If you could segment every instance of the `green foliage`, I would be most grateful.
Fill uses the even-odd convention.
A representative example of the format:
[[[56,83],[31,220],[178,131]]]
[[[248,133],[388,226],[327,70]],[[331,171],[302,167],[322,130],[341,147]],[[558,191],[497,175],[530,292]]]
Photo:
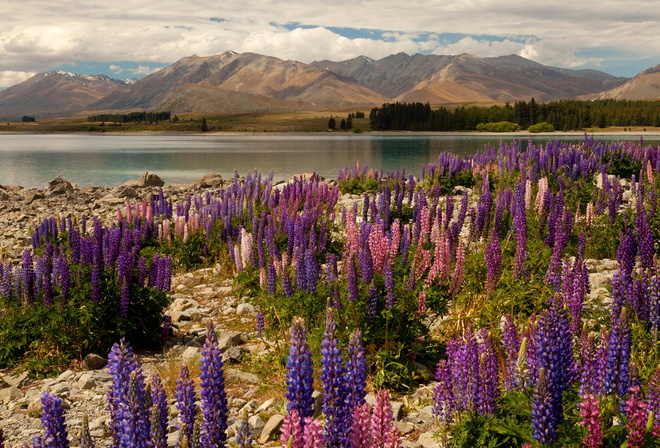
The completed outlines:
[[[520,125],[507,121],[501,121],[499,122],[479,123],[476,127],[476,131],[497,132],[516,132],[521,130]]]
[[[532,133],[549,132],[554,132],[555,130],[553,125],[547,122],[543,122],[531,125],[528,127],[528,131]]]
[[[620,178],[630,179],[634,175],[639,176],[642,165],[640,161],[633,161],[629,154],[625,154],[620,151],[612,153],[607,153],[603,155],[603,163],[607,165],[607,174],[622,177]]]
[[[458,171],[460,172],[448,173],[443,173],[439,175],[430,175],[425,178],[422,187],[430,191],[434,189],[438,189],[437,192],[442,195],[452,195],[456,186],[462,186],[468,188],[474,187],[476,183],[476,180],[471,171]]]
[[[132,286],[130,293],[131,298],[127,318],[119,318],[120,294],[115,274],[107,271],[103,275],[101,300],[96,304],[90,300],[91,288],[89,282],[81,281],[74,283],[68,303],[62,304],[57,296],[54,305],[47,307],[40,300],[27,305],[0,297],[0,305],[4,311],[0,318],[0,368],[22,368],[39,375],[55,373],[66,369],[72,361],[82,359],[87,353],[94,352],[105,354],[116,341],[123,337],[132,341],[136,349],[154,349],[160,346],[163,311],[170,301],[167,293],[153,288]],[[86,270],[73,265],[72,269],[82,273]]]

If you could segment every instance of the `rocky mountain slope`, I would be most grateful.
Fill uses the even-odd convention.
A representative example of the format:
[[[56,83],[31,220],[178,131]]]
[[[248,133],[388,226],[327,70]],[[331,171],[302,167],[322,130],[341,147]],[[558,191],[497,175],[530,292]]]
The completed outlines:
[[[160,109],[168,107],[177,112],[188,112],[204,110],[219,112],[226,111],[227,101],[236,108],[241,104],[258,104],[265,109],[324,109],[359,104],[377,104],[389,99],[365,87],[329,71],[308,64],[249,53],[240,54],[229,51],[216,56],[203,57],[193,56],[181,59],[173,65],[142,79],[125,91],[112,94],[95,104],[97,109],[125,109],[129,108]],[[195,101],[185,100],[186,95],[196,97]]]
[[[139,110],[169,110],[173,112],[235,113],[302,110],[324,110],[341,107],[374,106],[393,101],[443,103],[476,102],[499,102],[535,99],[539,102],[567,99],[610,97],[634,99],[660,98],[658,67],[646,71],[631,81],[592,70],[572,70],[546,66],[515,55],[485,58],[465,54],[449,56],[400,53],[376,60],[362,56],[341,62],[317,61],[309,64],[256,54],[228,51],[219,55],[200,57],[195,55],[183,58],[170,66],[133,83],[111,79],[105,76],[84,76],[61,72],[51,72],[40,74],[16,86],[0,91],[0,120],[19,120],[23,114],[39,118],[72,116],[103,112],[125,112]]]
[[[609,90],[601,92],[589,99],[616,99],[639,100],[651,100],[660,98],[660,65],[659,65],[644,71],[639,74],[625,83]]]
[[[87,108],[92,104],[111,93],[127,89],[132,81],[112,79],[104,75],[91,76],[74,74],[69,72],[58,71],[38,74],[22,83],[0,91],[0,120],[16,120],[26,115],[44,118],[74,114]]]
[[[417,101],[436,103],[476,101],[514,101],[534,97],[538,102],[564,99],[573,99],[581,95],[599,92],[625,82],[627,78],[618,78],[593,70],[569,70],[546,66],[518,56],[513,55],[490,58],[482,58],[465,54],[453,56],[425,55],[408,55],[403,52],[378,60],[361,57],[341,62],[323,61],[312,62],[317,66],[337,73],[364,85],[397,101],[408,102]]]

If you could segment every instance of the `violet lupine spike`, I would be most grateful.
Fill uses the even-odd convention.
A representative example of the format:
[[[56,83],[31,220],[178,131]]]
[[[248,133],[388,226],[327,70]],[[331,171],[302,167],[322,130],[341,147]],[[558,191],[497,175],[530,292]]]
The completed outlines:
[[[347,349],[346,374],[345,380],[346,380],[348,391],[346,399],[347,407],[349,413],[356,407],[365,404],[367,372],[367,366],[365,352],[362,343],[362,335],[360,330],[355,330],[350,337]]]
[[[239,426],[236,431],[235,442],[238,448],[249,448],[253,446],[253,441],[250,427],[248,417],[247,411],[244,410],[241,417]]]
[[[502,270],[502,254],[500,244],[499,237],[495,229],[493,229],[485,249],[486,279],[486,292],[489,296],[493,293],[500,278]]]
[[[90,434],[88,418],[87,414],[83,414],[82,420],[82,424],[80,438],[80,448],[94,448],[94,444]],[[5,448],[2,442],[0,437],[0,448]]]
[[[151,441],[153,448],[167,448],[168,408],[167,397],[161,380],[159,374],[153,374],[151,380],[150,391],[152,406],[150,419]]]
[[[62,400],[55,395],[45,391],[41,398],[42,410],[41,417],[41,421],[44,432],[42,439],[44,448],[69,448],[68,434],[63,413]]]
[[[526,215],[525,194],[525,185],[522,181],[516,186],[514,200],[514,213],[513,224],[516,243],[516,250],[514,260],[514,278],[518,279],[526,275],[527,247],[527,224]]]
[[[654,414],[653,431],[653,436],[657,437],[660,436],[660,418],[655,416],[660,416],[660,367],[656,367],[656,369],[649,380],[648,387],[647,401],[648,411]]]
[[[434,394],[433,415],[437,417],[440,421],[446,424],[452,423],[454,419],[455,405],[455,399],[454,397],[452,372],[447,360],[441,359],[438,364],[436,372],[436,379],[438,383],[434,390]]]
[[[336,326],[333,308],[326,308],[326,328],[321,350],[321,362],[322,366],[321,379],[323,386],[323,401],[322,408],[325,419],[325,435],[326,443],[329,448],[339,448],[346,445],[350,426],[350,414],[348,410],[346,399],[348,398],[349,391],[345,382],[346,371],[344,367],[342,353],[336,337]]]
[[[482,415],[492,415],[495,410],[496,402],[499,397],[499,380],[500,376],[498,359],[491,338],[486,329],[482,329],[480,335],[483,342],[479,346],[480,363],[479,368],[480,373],[478,394],[477,399],[477,410]]]
[[[355,302],[359,297],[359,290],[357,269],[356,269],[354,257],[352,256],[343,262],[347,264],[347,277],[348,299],[350,303]]]
[[[375,323],[378,310],[378,304],[379,292],[376,286],[372,283],[370,286],[368,293],[366,315],[366,320],[369,325],[373,325]]]
[[[517,362],[521,344],[521,341],[510,314],[505,317],[504,326],[502,336],[502,342],[506,358],[504,370],[504,391],[507,392],[517,389],[520,384],[519,380],[517,377]]]
[[[604,393],[609,394],[614,392],[621,398],[625,396],[629,390],[631,377],[630,368],[631,336],[631,331],[627,309],[623,308],[619,316],[613,316],[612,331],[608,341],[604,381]]]
[[[287,377],[286,381],[287,387],[286,397],[288,401],[287,408],[289,413],[295,410],[301,418],[310,417],[313,415],[313,411],[314,399],[312,398],[313,388],[313,370],[311,354],[307,341],[307,332],[304,319],[297,317],[293,319],[291,328],[290,347],[289,356],[287,362]]]
[[[544,445],[550,444],[556,441],[558,436],[556,430],[559,423],[555,406],[556,406],[552,391],[544,369],[542,368],[535,386],[532,399],[532,419],[533,435],[534,439]]]
[[[259,306],[257,311],[256,318],[256,333],[257,337],[263,337],[265,332],[265,317],[262,306]]]
[[[180,369],[180,373],[179,377],[176,381],[175,393],[176,397],[176,406],[179,411],[177,430],[180,430],[179,443],[183,440],[191,441],[195,422],[197,416],[196,405],[196,395],[193,381],[190,377],[187,365],[182,365]]]
[[[201,367],[200,384],[201,406],[203,420],[201,427],[201,444],[205,447],[223,447],[226,440],[228,405],[225,389],[222,353],[219,347],[212,321],[209,320],[204,347],[201,352]]]

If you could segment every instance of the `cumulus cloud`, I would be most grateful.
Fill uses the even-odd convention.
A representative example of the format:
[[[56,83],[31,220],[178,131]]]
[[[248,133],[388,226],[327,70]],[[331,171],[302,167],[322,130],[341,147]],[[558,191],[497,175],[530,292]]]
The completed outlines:
[[[0,87],[8,87],[13,85],[18,84],[37,74],[35,72],[13,71],[0,71]]]
[[[101,3],[84,0],[65,2],[33,0],[29,9],[19,2],[6,2],[3,6],[3,25],[0,29],[0,67],[13,72],[39,72],[67,63],[82,61],[106,62],[123,61],[172,63],[184,56],[217,54],[227,50],[247,51],[306,62],[324,59],[341,60],[363,55],[377,59],[397,52],[446,54],[469,53],[481,56],[494,56],[514,53],[542,63],[565,67],[597,66],[614,53],[623,70],[629,61],[660,59],[660,9],[657,1],[629,0],[623,4],[619,1],[601,0],[538,2],[530,3],[526,0],[451,0],[444,1],[412,0],[404,2],[397,0],[338,0],[331,4],[318,0],[290,0],[285,7],[276,0],[228,0],[213,3],[203,0],[160,0],[157,5],[137,0]],[[340,30],[347,28],[375,31],[352,37]],[[136,68],[136,74],[147,74],[148,68]],[[126,69],[117,63],[117,70]],[[446,39],[449,34],[458,37]]]

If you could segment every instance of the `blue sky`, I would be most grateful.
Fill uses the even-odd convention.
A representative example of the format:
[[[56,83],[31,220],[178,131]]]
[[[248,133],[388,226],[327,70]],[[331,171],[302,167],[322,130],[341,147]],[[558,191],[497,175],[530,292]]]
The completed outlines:
[[[206,56],[230,50],[256,53],[305,62],[324,59],[339,61],[363,55],[377,60],[393,53],[451,54],[467,53],[484,57],[516,54],[546,65],[579,69],[585,68],[601,70],[614,75],[631,77],[660,63],[660,1],[628,1],[588,0],[579,2],[562,0],[532,4],[525,0],[378,0],[336,0],[330,3],[316,0],[289,0],[286,5],[274,0],[227,0],[212,3],[200,0],[161,0],[156,3],[139,0],[124,0],[120,2],[100,2],[88,0],[25,0],[21,2],[0,2],[0,88],[14,85],[40,72],[61,69],[83,74],[104,74],[116,78],[140,78],[191,54]]]

